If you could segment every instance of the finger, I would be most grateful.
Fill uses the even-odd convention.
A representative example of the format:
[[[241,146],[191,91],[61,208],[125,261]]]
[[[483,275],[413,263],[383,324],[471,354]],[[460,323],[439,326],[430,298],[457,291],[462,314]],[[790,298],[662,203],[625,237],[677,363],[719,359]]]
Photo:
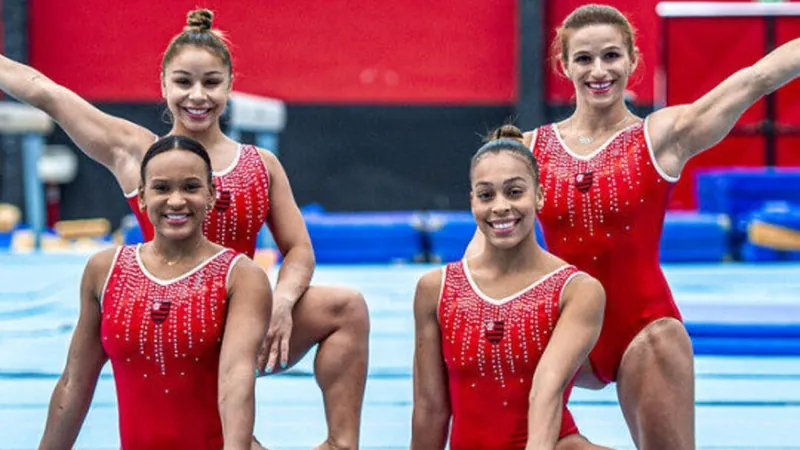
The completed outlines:
[[[266,368],[266,373],[271,373],[273,370],[278,360],[279,347],[279,343],[274,340],[270,348],[268,362]]]
[[[286,369],[288,365],[289,357],[289,337],[288,336],[281,338],[281,368]]]
[[[267,348],[262,346],[259,350],[257,357],[256,376],[259,376],[264,374],[265,369],[268,358],[267,357]]]

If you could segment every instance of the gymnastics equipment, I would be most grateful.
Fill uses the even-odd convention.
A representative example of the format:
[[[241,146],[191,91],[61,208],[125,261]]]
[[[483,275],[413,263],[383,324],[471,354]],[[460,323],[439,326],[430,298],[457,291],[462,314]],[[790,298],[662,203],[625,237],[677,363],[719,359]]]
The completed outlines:
[[[44,136],[52,131],[54,126],[53,121],[43,112],[30,106],[19,103],[4,101],[0,103],[0,134],[22,136],[22,162],[26,218],[33,232],[33,247],[39,250],[41,243],[41,235],[44,228],[45,217],[44,196],[44,188],[39,178],[37,165],[44,148]]]

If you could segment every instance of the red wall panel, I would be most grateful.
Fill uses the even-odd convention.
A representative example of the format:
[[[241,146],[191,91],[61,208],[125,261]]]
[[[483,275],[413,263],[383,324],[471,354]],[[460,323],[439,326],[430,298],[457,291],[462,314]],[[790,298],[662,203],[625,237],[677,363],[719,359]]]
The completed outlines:
[[[782,125],[792,125],[796,127],[800,127],[800,81],[794,80],[780,89],[777,93],[776,97],[778,120]],[[778,45],[800,37],[800,17],[784,17],[776,20],[776,41]],[[796,147],[799,152],[800,147]]]
[[[720,19],[698,18],[673,18],[666,21],[667,35],[666,65],[667,87],[667,105],[676,105],[694,102],[737,71],[756,62],[764,56],[765,42],[765,25],[763,21],[750,18],[730,18]],[[756,123],[764,119],[764,102],[760,101],[744,113],[739,124],[744,125]]]
[[[380,2],[372,0],[267,2],[207,0],[202,4],[217,14],[215,25],[227,32],[232,41],[237,89],[296,102],[495,104],[513,103],[515,96],[517,22],[515,0],[463,0]],[[159,101],[160,95],[158,81],[160,58],[170,38],[184,27],[186,13],[198,5],[197,0],[141,1],[115,2],[107,0],[31,0],[30,62],[46,74],[92,101]]]
[[[768,29],[763,18],[743,17],[739,18],[670,18],[664,25],[667,31],[666,50],[667,64],[666,69],[667,105],[675,105],[694,101],[712,89],[733,73],[756,62],[765,55]],[[695,199],[693,170],[702,167],[722,167],[759,166],[765,164],[766,137],[761,133],[747,137],[737,135],[735,130],[729,137],[691,162],[673,196],[670,206],[674,208],[695,208]],[[800,124],[800,82],[794,81],[780,89],[776,94],[777,106],[777,120],[782,129]],[[779,166],[800,165],[800,139],[787,135],[778,137],[776,161]],[[735,129],[756,131],[759,124],[766,119],[766,102],[762,99],[744,113]],[[800,18],[776,18],[776,41],[778,45],[800,36]]]

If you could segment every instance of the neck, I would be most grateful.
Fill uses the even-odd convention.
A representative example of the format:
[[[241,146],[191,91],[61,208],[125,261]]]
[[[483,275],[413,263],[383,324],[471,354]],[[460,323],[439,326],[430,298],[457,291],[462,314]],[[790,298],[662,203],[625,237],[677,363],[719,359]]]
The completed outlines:
[[[187,238],[182,240],[172,240],[161,237],[157,232],[152,244],[152,250],[155,255],[169,265],[173,265],[179,262],[188,260],[197,254],[198,250],[205,240],[204,236],[198,232]]]
[[[481,266],[491,269],[499,274],[504,274],[528,270],[536,265],[541,258],[544,252],[531,232],[531,235],[514,247],[506,249],[497,248],[487,243],[486,247],[479,257]]]
[[[620,101],[607,108],[597,108],[588,106],[582,102],[578,102],[575,111],[569,120],[573,129],[581,133],[591,135],[600,133],[614,129],[618,126],[627,124],[630,120],[631,114],[624,102]]]
[[[212,149],[217,147],[219,143],[229,139],[222,131],[218,123],[217,123],[202,131],[191,131],[186,129],[181,123],[176,121],[169,134],[172,135],[181,135],[189,137],[201,143],[212,156],[214,151]]]

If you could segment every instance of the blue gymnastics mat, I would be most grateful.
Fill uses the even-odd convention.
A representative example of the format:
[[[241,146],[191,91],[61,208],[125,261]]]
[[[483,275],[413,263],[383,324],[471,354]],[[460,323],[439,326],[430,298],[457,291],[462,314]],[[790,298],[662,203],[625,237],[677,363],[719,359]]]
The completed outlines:
[[[800,355],[800,351],[785,344],[797,341],[799,325],[800,264],[763,264],[718,263],[712,264],[670,264],[663,267],[695,343],[697,449],[798,449],[797,432],[800,423]],[[88,255],[35,254],[27,255],[0,254],[0,450],[36,449],[45,422],[50,394],[64,366],[68,345],[77,316],[80,277]],[[363,412],[362,449],[408,449],[412,399],[413,319],[412,306],[415,284],[423,273],[441,266],[429,264],[321,265],[316,269],[313,284],[349,286],[362,292],[369,305],[371,322],[369,375]],[[287,374],[258,379],[256,436],[272,450],[309,449],[320,443],[326,434],[323,404],[313,374],[315,349]],[[634,449],[612,385],[598,391],[574,389],[569,405],[582,432],[597,444],[619,449]],[[106,364],[76,448],[94,450],[119,448],[116,399],[110,368]]]

